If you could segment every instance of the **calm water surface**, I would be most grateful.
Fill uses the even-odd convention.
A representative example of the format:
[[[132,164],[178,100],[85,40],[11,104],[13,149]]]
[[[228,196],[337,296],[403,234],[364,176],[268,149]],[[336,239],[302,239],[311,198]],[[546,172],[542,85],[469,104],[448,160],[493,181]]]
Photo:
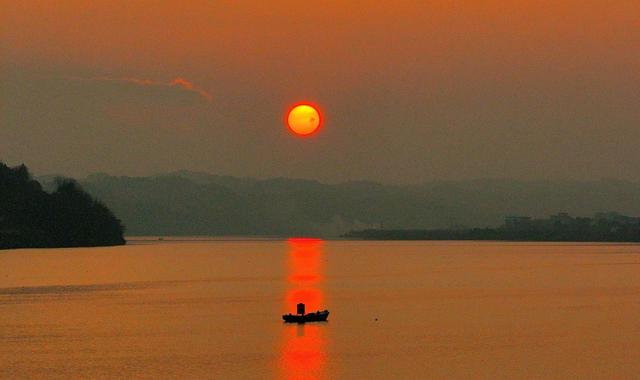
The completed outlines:
[[[640,245],[521,244],[434,242],[365,242],[304,240],[274,241],[166,241],[152,243],[139,241],[123,247],[0,251],[0,378],[264,378],[303,379],[356,378],[565,378],[569,377],[634,378],[640,369]],[[296,302],[305,302],[308,310],[330,308],[329,323],[284,325],[279,315],[294,311]]]

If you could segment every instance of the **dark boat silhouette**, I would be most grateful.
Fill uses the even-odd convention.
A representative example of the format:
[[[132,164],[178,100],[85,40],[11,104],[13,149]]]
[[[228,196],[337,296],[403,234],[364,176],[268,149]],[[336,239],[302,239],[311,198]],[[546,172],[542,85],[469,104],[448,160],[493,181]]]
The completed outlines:
[[[297,314],[286,314],[282,316],[285,323],[299,323],[314,322],[327,321],[329,314],[328,310],[319,311],[305,314],[305,305],[301,303],[297,305]]]

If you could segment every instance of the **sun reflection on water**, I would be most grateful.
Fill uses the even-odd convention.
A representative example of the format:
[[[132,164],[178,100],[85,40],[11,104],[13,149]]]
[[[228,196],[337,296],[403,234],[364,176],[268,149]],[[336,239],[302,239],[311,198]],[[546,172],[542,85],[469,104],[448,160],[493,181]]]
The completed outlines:
[[[306,305],[307,313],[326,308],[322,286],[324,280],[323,273],[322,251],[323,241],[319,239],[297,238],[288,240],[287,266],[288,270],[288,288],[284,298],[286,313],[295,313],[296,305],[301,302]],[[323,378],[326,361],[326,323],[309,323],[305,324],[284,324],[283,331],[281,358],[282,378],[289,379],[316,379]]]

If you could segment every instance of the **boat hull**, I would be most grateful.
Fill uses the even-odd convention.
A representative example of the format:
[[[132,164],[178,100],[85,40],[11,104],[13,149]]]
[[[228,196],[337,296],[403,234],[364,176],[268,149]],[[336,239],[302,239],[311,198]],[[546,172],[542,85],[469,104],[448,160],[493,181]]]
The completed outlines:
[[[287,314],[282,316],[285,323],[296,323],[319,322],[326,322],[329,315],[329,311],[325,310],[320,312],[304,314],[305,315],[297,314],[298,315],[291,314]]]

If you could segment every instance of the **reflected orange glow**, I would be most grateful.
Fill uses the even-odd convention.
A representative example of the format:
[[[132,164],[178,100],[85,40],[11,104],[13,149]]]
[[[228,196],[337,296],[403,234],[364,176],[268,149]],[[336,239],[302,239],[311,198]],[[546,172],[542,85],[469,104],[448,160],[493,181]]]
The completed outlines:
[[[281,360],[284,373],[282,377],[288,379],[317,379],[322,377],[326,361],[325,341],[323,335],[325,326],[314,324],[298,324],[287,326],[284,330],[284,334],[283,339],[284,343]]]
[[[324,293],[321,287],[324,279],[322,262],[323,256],[322,247],[323,241],[319,239],[301,238],[288,239],[289,250],[287,256],[288,278],[287,276],[288,286],[284,299],[286,313],[295,312],[297,303],[305,303],[308,312],[314,311],[326,308],[324,301]],[[309,323],[305,324],[287,324],[283,326],[283,341],[280,361],[284,379],[313,379],[322,378],[326,361],[325,338],[326,324]]]
[[[321,275],[321,252],[322,240],[318,239],[302,238],[288,239],[290,249],[288,257],[288,280],[296,289],[290,290],[288,294],[294,294],[299,293],[299,297],[308,297],[304,298],[299,301],[291,300],[293,306],[299,302],[307,304],[308,311],[320,307],[321,298],[316,295],[314,297],[313,293],[320,293],[319,289],[309,288],[322,280]]]

